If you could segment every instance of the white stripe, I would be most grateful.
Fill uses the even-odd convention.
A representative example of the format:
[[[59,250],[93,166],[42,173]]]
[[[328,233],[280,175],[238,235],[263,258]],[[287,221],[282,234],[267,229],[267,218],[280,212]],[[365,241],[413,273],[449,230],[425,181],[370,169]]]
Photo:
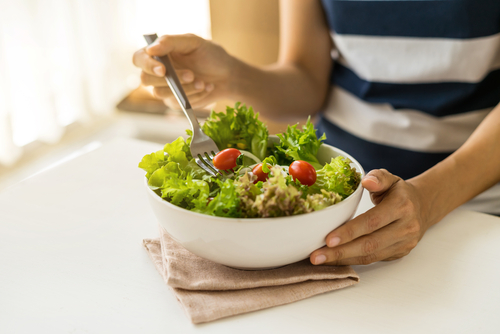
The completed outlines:
[[[500,34],[485,37],[469,39],[460,39],[393,37],[349,35],[343,35],[332,32],[333,41],[340,54],[340,62],[350,68],[360,77],[369,81],[377,81],[391,83],[424,83],[453,81],[454,82],[480,82],[491,70],[500,68]]]
[[[442,117],[435,117],[416,110],[406,109],[395,110],[388,104],[366,103],[337,86],[333,86],[324,115],[328,120],[350,133],[368,141],[414,151],[431,152],[448,152],[456,150],[463,144],[492,108]]]

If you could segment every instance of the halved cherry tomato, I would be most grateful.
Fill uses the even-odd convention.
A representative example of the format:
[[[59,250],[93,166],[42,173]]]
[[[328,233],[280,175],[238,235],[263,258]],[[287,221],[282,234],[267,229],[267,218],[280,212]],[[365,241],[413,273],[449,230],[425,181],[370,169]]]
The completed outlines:
[[[297,178],[301,184],[310,186],[313,185],[316,181],[317,176],[316,171],[312,165],[305,161],[298,160],[291,163],[289,167],[289,174],[293,176],[294,182]]]
[[[228,148],[223,150],[216,154],[213,160],[213,163],[216,168],[220,170],[226,170],[234,168],[237,166],[237,162],[236,164],[237,159],[241,154],[241,153],[238,149],[232,148]]]
[[[268,173],[264,173],[262,169],[263,164],[262,163],[258,163],[252,170],[252,173],[257,176],[257,180],[254,181],[254,183],[257,183],[259,181],[263,181],[263,182],[269,178]]]

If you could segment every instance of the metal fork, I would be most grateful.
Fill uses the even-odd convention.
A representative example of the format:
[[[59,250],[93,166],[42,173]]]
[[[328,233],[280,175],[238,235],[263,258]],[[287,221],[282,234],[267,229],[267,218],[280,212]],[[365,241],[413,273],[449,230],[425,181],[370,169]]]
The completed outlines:
[[[221,176],[228,176],[232,175],[232,171],[220,170],[215,167],[211,161],[219,151],[219,150],[214,141],[203,132],[195,116],[191,106],[173,67],[168,54],[161,57],[153,57],[165,66],[166,70],[165,78],[175,97],[189,121],[193,132],[190,148],[191,153],[196,162],[201,168],[214,177]],[[158,38],[157,34],[143,35],[149,45],[152,43]]]

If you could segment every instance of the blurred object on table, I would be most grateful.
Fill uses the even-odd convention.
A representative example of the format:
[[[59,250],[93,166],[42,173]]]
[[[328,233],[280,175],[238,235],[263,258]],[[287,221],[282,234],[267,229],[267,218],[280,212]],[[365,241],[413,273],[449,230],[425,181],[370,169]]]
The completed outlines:
[[[117,104],[117,109],[121,111],[137,112],[141,112],[153,114],[165,114],[167,108],[161,99],[156,98],[145,86],[140,86],[134,90],[121,101]]]
[[[163,115],[171,115],[184,116],[183,110],[174,110],[167,107],[162,100],[155,97],[149,88],[141,85],[134,90],[121,101],[118,103],[117,108],[119,111],[144,113],[148,114]],[[209,113],[209,109],[194,109],[195,115],[199,118],[206,118]]]

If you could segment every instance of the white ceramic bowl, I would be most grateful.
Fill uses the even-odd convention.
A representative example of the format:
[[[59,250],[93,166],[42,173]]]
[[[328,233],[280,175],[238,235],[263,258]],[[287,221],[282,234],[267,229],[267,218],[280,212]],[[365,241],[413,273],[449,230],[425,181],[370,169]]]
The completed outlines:
[[[216,217],[197,213],[176,206],[164,200],[151,190],[145,181],[145,186],[154,212],[161,226],[178,242],[191,252],[203,258],[231,267],[251,270],[272,268],[282,266],[308,258],[313,251],[325,245],[325,238],[328,233],[352,218],[362,197],[363,190],[360,184],[353,194],[341,202],[321,210],[306,214],[286,217],[270,218],[243,219]],[[356,160],[346,153],[329,145],[324,144],[319,147],[318,160],[322,164],[339,155],[349,158],[356,169],[364,176],[364,171],[361,166]],[[270,136],[270,143],[278,140],[276,136]]]

